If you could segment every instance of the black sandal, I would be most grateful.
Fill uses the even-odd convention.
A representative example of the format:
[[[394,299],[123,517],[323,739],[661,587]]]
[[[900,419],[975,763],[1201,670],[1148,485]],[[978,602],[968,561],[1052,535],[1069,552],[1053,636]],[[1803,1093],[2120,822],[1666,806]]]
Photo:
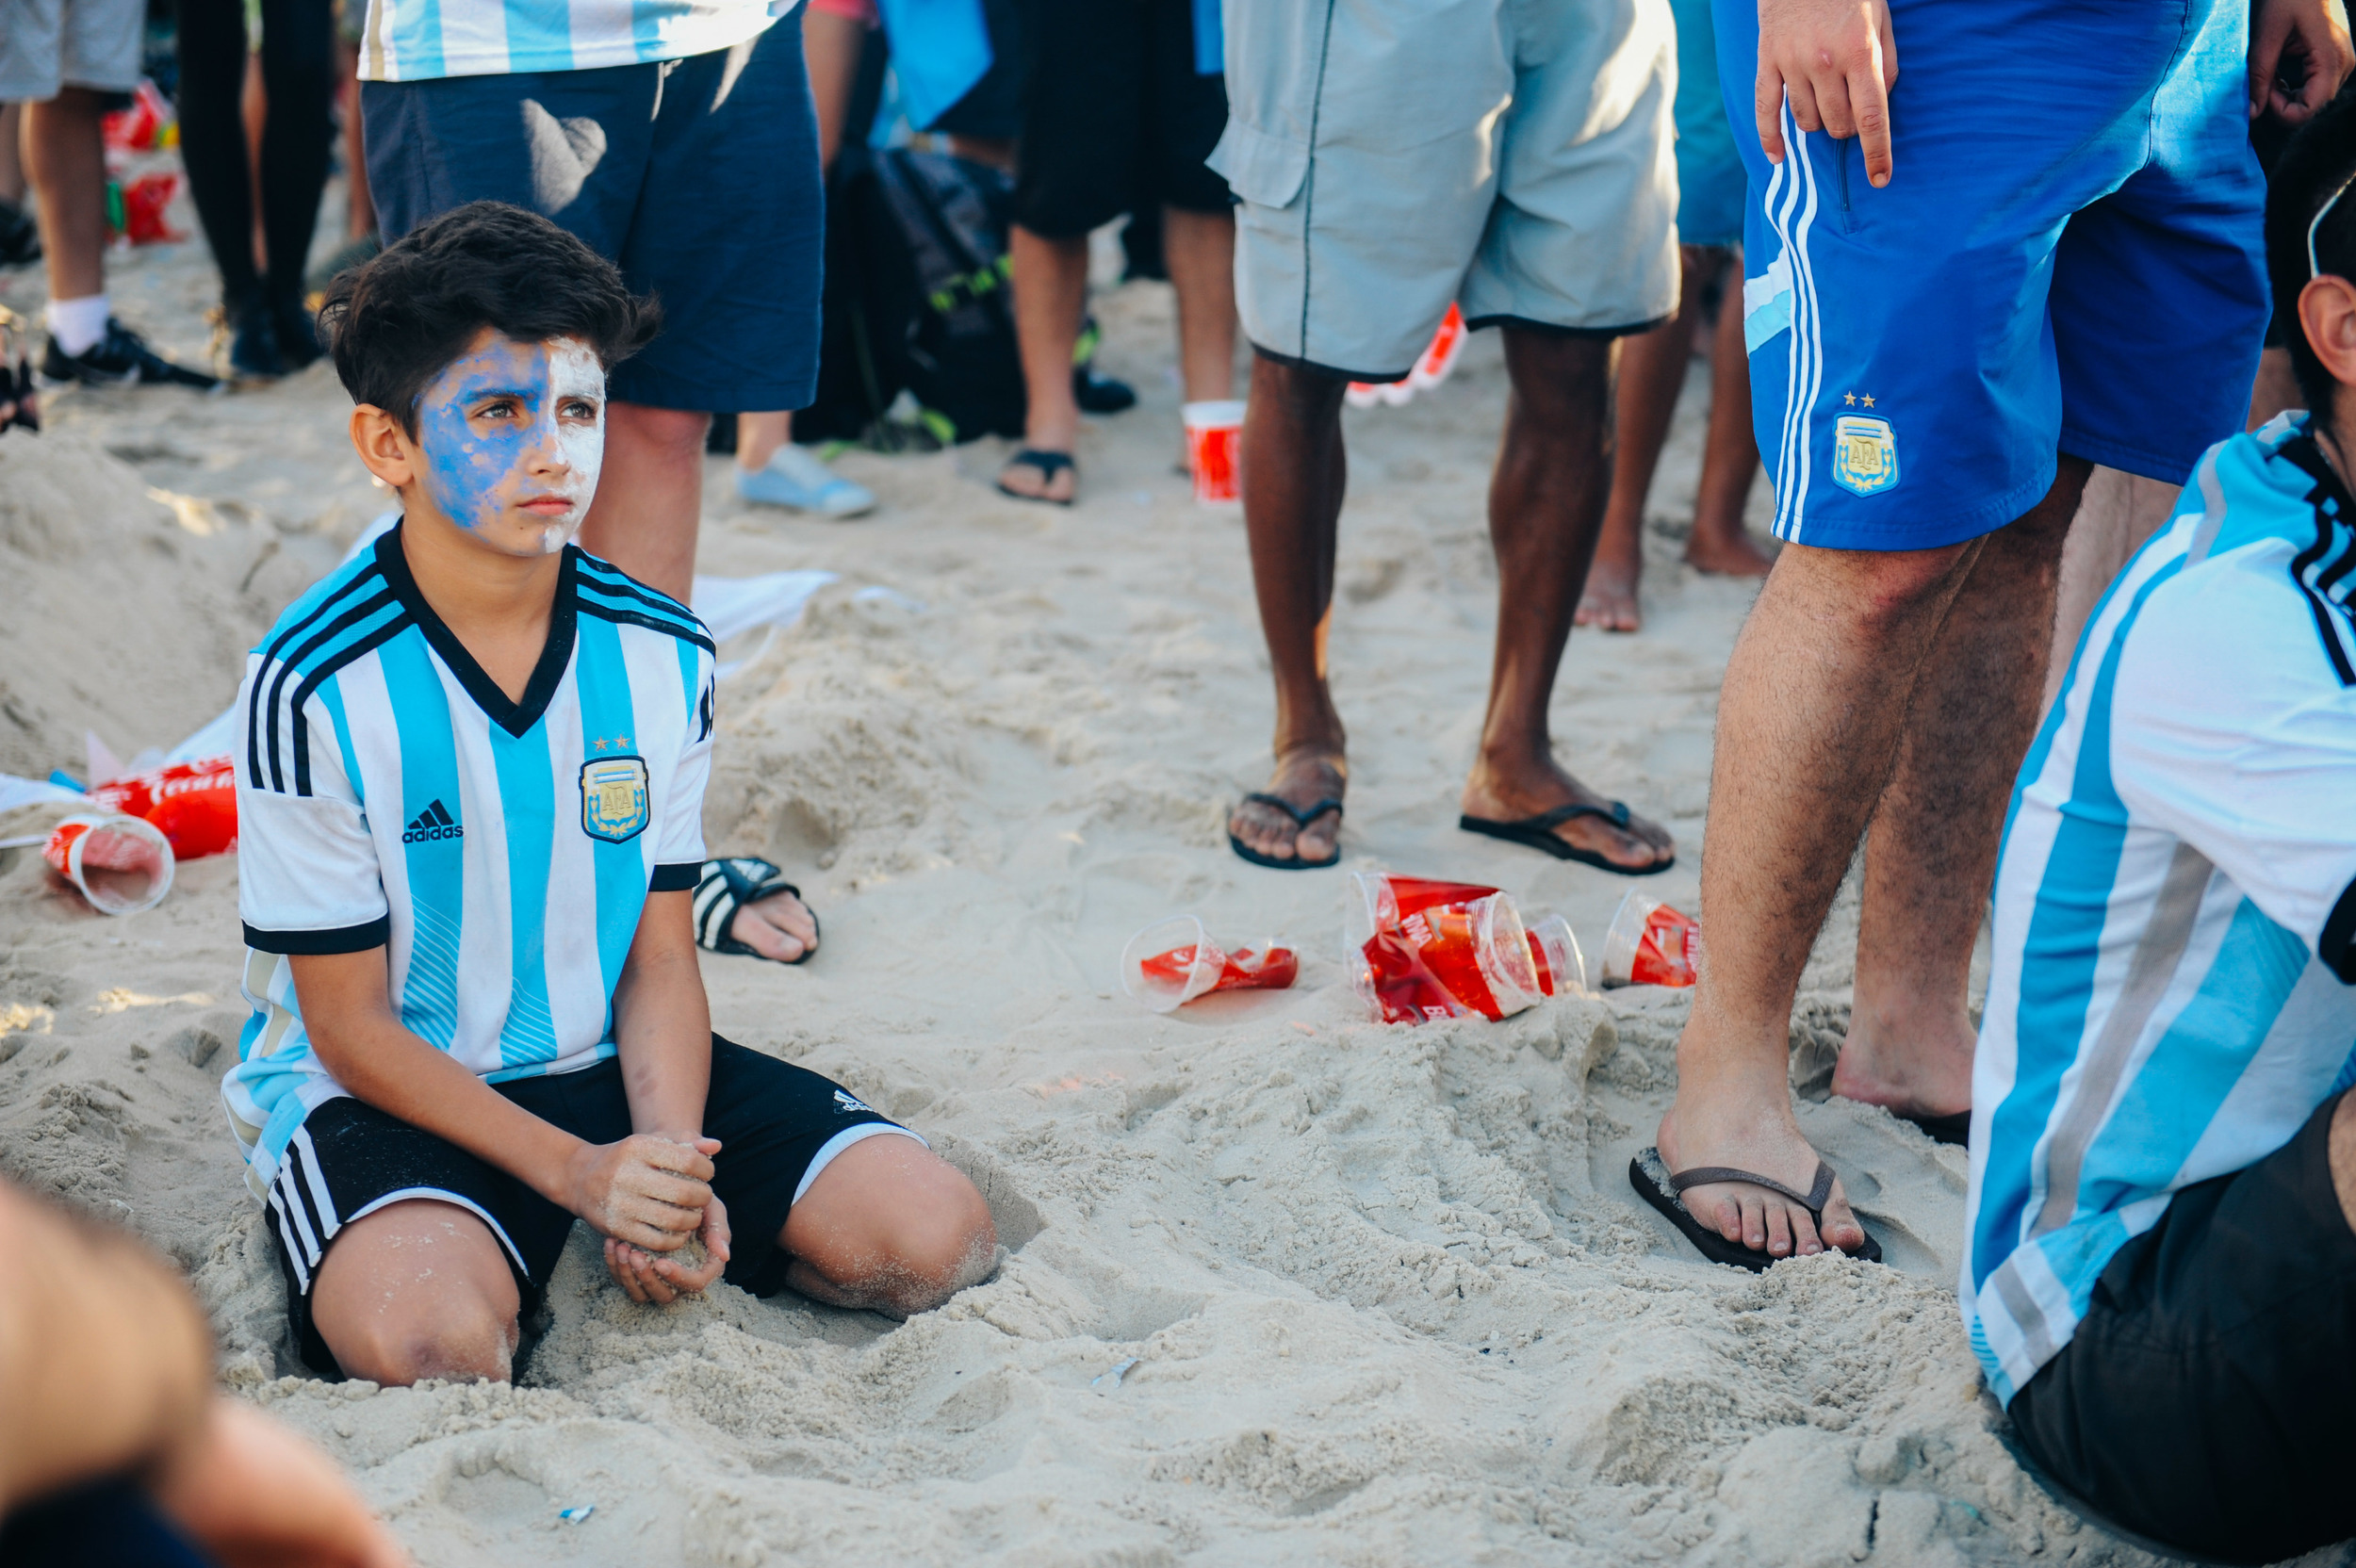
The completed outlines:
[[[1761,1273],[1781,1259],[1733,1241],[1700,1222],[1682,1202],[1680,1193],[1693,1186],[1716,1183],[1739,1183],[1759,1186],[1788,1198],[1807,1208],[1821,1233],[1823,1208],[1828,1200],[1835,1177],[1830,1166],[1820,1158],[1810,1190],[1805,1193],[1769,1178],[1733,1168],[1704,1167],[1671,1175],[1656,1149],[1647,1147],[1631,1159],[1628,1172],[1632,1189],[1671,1221],[1704,1256],[1713,1262]],[[1850,1256],[1873,1263],[1882,1262],[1884,1252],[1870,1232],[1857,1250],[1837,1249]]]
[[[1019,450],[1008,459],[1006,467],[1031,466],[1040,472],[1042,492],[1057,474],[1068,469],[1073,470],[1075,481],[1073,497],[1058,498],[1043,494],[1027,494],[1009,488],[1001,478],[995,487],[1004,495],[1022,500],[1070,507],[1076,498],[1076,469],[1072,457],[1066,453],[1026,448]]]
[[[1558,858],[1590,865],[1617,874],[1632,876],[1658,874],[1675,865],[1675,854],[1647,866],[1633,866],[1612,861],[1597,852],[1580,849],[1563,841],[1551,830],[1566,822],[1587,816],[1600,817],[1626,830],[1630,823],[1630,809],[1624,801],[1613,801],[1609,808],[1575,803],[1511,823],[1460,814],[1460,829],[1539,849]]]
[[[784,878],[780,868],[759,858],[732,858],[705,861],[693,899],[694,923],[698,946],[727,956],[766,956],[730,934],[734,917],[742,907],[781,892],[801,900],[801,890]],[[818,949],[820,933],[817,915],[812,909],[813,938],[799,956],[790,960],[774,960],[795,966],[807,962]]]
[[[1344,803],[1340,798],[1329,796],[1303,809],[1280,797],[1264,792],[1244,795],[1243,802],[1269,806],[1283,812],[1293,820],[1298,830],[1303,830],[1313,822],[1330,810],[1338,817],[1344,815]],[[1297,856],[1281,858],[1268,856],[1251,848],[1231,831],[1229,835],[1231,847],[1236,855],[1250,863],[1272,869],[1288,870],[1325,869],[1337,864],[1342,856],[1337,843],[1333,856],[1318,861],[1305,861]]]

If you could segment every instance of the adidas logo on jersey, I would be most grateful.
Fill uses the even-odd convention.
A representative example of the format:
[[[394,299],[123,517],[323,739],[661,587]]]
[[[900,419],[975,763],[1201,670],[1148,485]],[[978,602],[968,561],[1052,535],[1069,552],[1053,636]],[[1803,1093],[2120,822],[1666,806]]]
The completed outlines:
[[[463,837],[463,826],[452,818],[441,801],[436,798],[408,825],[401,837],[404,844],[443,840],[455,840]]]

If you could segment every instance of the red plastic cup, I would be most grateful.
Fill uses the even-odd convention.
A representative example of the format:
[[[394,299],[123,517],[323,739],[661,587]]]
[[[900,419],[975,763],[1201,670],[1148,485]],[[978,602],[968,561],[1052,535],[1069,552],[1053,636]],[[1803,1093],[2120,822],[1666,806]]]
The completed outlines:
[[[1697,921],[1666,905],[1632,891],[1625,896],[1607,932],[1602,954],[1602,982],[1605,986],[1645,985],[1690,987],[1696,984],[1702,958],[1701,928]]]
[[[1491,887],[1354,872],[1355,893],[1346,915],[1345,950],[1359,955],[1352,980],[1375,1017],[1393,1023],[1478,1016],[1496,1021],[1534,1005],[1550,992],[1542,986],[1530,939],[1510,896]]]
[[[1266,941],[1258,951],[1248,947],[1227,951],[1208,937],[1199,917],[1181,914],[1149,925],[1132,938],[1121,955],[1122,985],[1129,995],[1153,1012],[1168,1013],[1203,995],[1228,990],[1288,988],[1298,977],[1299,960],[1294,951]]]
[[[63,819],[53,831],[42,852],[48,864],[81,891],[93,908],[106,915],[129,915],[154,906],[168,894],[174,876],[174,856],[163,833],[141,818],[123,815],[80,814]]]
[[[1196,501],[1204,506],[1228,507],[1240,505],[1237,468],[1237,449],[1246,406],[1241,400],[1214,400],[1184,403],[1182,413]]]
[[[94,805],[146,820],[164,833],[176,858],[193,858],[235,850],[237,830],[235,763],[230,756],[220,756],[121,777],[93,786],[89,792]]]

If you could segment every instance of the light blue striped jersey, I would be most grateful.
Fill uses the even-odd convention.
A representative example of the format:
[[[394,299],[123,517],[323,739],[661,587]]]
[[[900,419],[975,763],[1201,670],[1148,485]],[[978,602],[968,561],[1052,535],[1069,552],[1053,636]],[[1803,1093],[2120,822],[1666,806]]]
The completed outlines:
[[[789,13],[796,0],[368,0],[361,43],[359,75],[364,81],[411,81],[460,76],[581,70],[665,61],[728,48],[760,35],[776,18]]]
[[[409,1029],[490,1082],[581,1069],[613,1054],[612,998],[650,890],[693,889],[704,853],[700,815],[713,727],[712,643],[691,612],[576,547],[565,549],[546,646],[519,702],[507,698],[424,600],[410,574],[396,527],[297,601],[251,657],[238,705],[239,906],[247,948],[241,988],[254,1009],[221,1092],[255,1192],[264,1194],[290,1140],[312,1107],[345,1092],[311,1049],[286,956],[387,950],[390,1003]]]
[[[1967,1250],[1958,1290],[1968,1332],[1991,1387],[2005,1403],[2071,1338],[2103,1270],[2125,1241],[2153,1226],[2178,1189],[2246,1168],[2286,1143],[2329,1095],[2356,1075],[2356,629],[2348,596],[2356,570],[2349,501],[2301,421],[2288,416],[2205,453],[2168,524],[2131,561],[2087,624],[2059,697],[2023,764],[2010,808],[1994,890],[1992,967],[1975,1064]]]

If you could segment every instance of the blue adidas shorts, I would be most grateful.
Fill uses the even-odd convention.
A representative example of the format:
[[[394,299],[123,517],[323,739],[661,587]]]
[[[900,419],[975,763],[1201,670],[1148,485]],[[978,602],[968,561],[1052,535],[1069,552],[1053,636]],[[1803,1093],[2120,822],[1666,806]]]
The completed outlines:
[[[1786,110],[1787,162],[1772,166],[1758,142],[1751,103],[1759,41],[1755,0],[1715,0],[1720,72],[1733,129],[1750,176],[1743,305],[1758,441],[1775,481],[1777,538],[1823,547],[1886,550],[1937,547],[1984,535],[2026,514],[2053,484],[2057,451],[2179,484],[2206,447],[2240,430],[2269,310],[2263,245],[2264,179],[2249,145],[2245,68],[2249,0],[1891,0],[1901,74],[1891,96],[1894,178],[1880,191],[1866,183],[1860,142],[1797,133]]]

